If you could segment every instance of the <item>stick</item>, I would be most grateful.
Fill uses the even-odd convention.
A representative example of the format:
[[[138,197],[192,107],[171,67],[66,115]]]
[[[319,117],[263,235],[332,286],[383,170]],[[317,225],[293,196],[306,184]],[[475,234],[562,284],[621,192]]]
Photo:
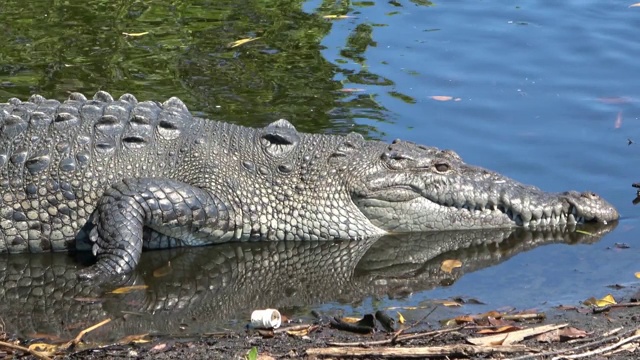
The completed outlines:
[[[510,353],[528,351],[529,349],[523,345],[489,346],[479,346],[462,344],[456,345],[427,347],[419,347],[399,348],[393,347],[371,348],[349,347],[311,348],[306,350],[306,355],[311,356],[346,357],[377,357],[400,358],[424,358],[430,356],[450,356],[458,354],[473,355],[499,353]]]
[[[84,335],[89,332],[110,322],[111,320],[112,319],[108,318],[99,323],[92,326],[79,332],[79,333],[75,338],[64,344],[59,347],[60,350],[65,350],[69,349],[73,344],[74,346],[79,343]]]
[[[24,347],[1,341],[0,342],[0,346],[3,346],[9,348],[26,352],[42,360],[52,360],[51,358],[37,351]]]
[[[597,349],[580,354],[572,355],[568,355],[562,356],[562,358],[569,359],[576,359],[594,355],[601,354],[605,352],[609,351],[640,338],[640,334],[639,334],[626,338],[627,339],[622,339],[616,343],[609,346]],[[555,357],[551,360],[556,359]]]
[[[376,341],[356,342],[347,343],[339,342],[327,342],[327,345],[339,347],[348,347],[352,346],[357,347],[368,347],[376,345],[380,345],[395,344],[407,340],[441,334],[460,330],[464,328],[464,326],[459,326],[459,327],[448,329],[442,329],[424,333],[420,333],[408,334],[393,338],[389,339]]]
[[[535,358],[540,358],[549,356],[558,355],[568,352],[572,352],[586,348],[594,347],[595,346],[615,340],[621,338],[617,335],[612,335],[594,341],[570,348],[561,349],[552,351],[537,353],[539,354],[525,355],[513,358],[507,359],[505,360],[523,360]],[[632,332],[636,330],[630,330],[621,335],[623,336]]]

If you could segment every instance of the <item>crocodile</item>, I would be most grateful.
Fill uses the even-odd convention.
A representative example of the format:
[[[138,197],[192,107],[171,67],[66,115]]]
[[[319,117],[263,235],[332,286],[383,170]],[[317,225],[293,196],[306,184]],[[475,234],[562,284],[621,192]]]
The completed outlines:
[[[64,102],[33,95],[25,102],[14,97],[0,106],[0,253],[63,251],[90,246],[97,262],[77,273],[83,279],[126,274],[134,269],[144,248],[154,249],[222,243],[231,241],[363,239],[384,234],[439,230],[524,227],[536,228],[618,220],[616,209],[593,192],[549,193],[483,168],[466,164],[456,152],[395,139],[391,143],[366,139],[360,134],[335,135],[300,133],[284,118],[259,129],[196,117],[179,98],[173,97],[164,102],[140,101],[128,93],[115,100],[108,92],[98,91],[90,100],[81,93],[71,93]]]

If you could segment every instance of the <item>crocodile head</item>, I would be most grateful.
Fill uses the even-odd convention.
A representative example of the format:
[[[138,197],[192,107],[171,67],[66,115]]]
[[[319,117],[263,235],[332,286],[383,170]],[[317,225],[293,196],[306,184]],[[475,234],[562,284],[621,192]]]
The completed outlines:
[[[549,193],[532,186],[525,185],[495,172],[467,164],[454,152],[397,140],[389,144],[377,142],[364,142],[361,151],[351,152],[357,159],[349,159],[353,175],[349,181],[353,202],[374,225],[388,232],[403,232],[453,229],[510,227],[541,227],[571,225],[589,222],[604,223],[619,219],[619,214],[614,207],[594,193],[572,191],[560,193]]]

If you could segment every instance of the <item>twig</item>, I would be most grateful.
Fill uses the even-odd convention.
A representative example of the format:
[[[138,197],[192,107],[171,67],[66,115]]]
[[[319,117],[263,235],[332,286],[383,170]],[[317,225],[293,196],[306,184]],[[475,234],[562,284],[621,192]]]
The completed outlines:
[[[79,333],[75,338],[64,344],[59,347],[60,350],[66,350],[73,346],[77,345],[85,334],[98,328],[110,322],[111,320],[112,319],[108,318],[99,323],[92,326],[79,332]]]
[[[42,360],[52,360],[51,358],[37,351],[21,346],[1,341],[0,342],[0,346],[3,346],[9,348],[26,352]]]
[[[541,357],[545,357],[549,356],[558,355],[569,352],[574,352],[581,349],[590,348],[605,343],[615,340],[617,340],[621,337],[617,335],[612,335],[597,340],[574,347],[545,352],[535,354],[525,355],[508,359],[505,360],[523,360]],[[626,332],[621,336],[623,336],[635,331],[635,329]]]
[[[303,330],[311,328],[312,325],[307,324],[303,324],[301,325],[297,325],[286,327],[281,327],[277,329],[274,329],[274,333],[280,333],[290,331],[296,331]]]
[[[640,306],[640,302],[629,302],[625,303],[611,304],[599,307],[594,307],[592,310],[593,313],[600,313],[608,311],[613,308],[629,307],[633,307]]]
[[[407,340],[434,335],[439,335],[445,333],[461,330],[465,326],[461,326],[454,328],[437,330],[424,333],[418,333],[408,334],[394,338],[383,340],[376,341],[356,342],[349,343],[335,342],[327,342],[327,345],[339,347],[368,347],[376,345],[382,345],[395,344]]]
[[[499,317],[503,320],[542,320],[546,318],[546,314],[544,313],[533,313],[531,314],[524,314],[504,315]]]
[[[580,354],[570,355],[561,356],[560,358],[567,359],[576,359],[594,355],[602,354],[603,353],[617,348],[625,344],[633,341],[640,338],[640,333],[627,338],[626,339],[622,339],[616,343],[609,346],[597,349]],[[552,360],[559,359],[558,357],[552,359]]]
[[[406,348],[400,347],[391,347],[371,348],[349,347],[311,348],[306,350],[306,355],[311,356],[350,357],[367,357],[410,358],[421,358],[439,356],[449,356],[459,354],[471,355],[501,353],[510,353],[527,351],[531,350],[523,345],[481,346],[463,344],[450,345],[427,347],[410,347]]]

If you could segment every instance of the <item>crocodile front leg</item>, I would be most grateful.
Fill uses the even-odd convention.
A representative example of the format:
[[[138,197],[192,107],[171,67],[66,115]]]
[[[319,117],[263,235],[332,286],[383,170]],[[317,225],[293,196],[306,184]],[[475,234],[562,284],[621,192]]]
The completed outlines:
[[[92,217],[94,226],[89,237],[93,243],[93,252],[97,259],[96,264],[79,272],[78,277],[85,279],[92,279],[102,276],[109,276],[122,274],[132,271],[137,265],[143,248],[167,248],[187,245],[194,246],[226,241],[233,237],[234,231],[230,209],[221,201],[205,190],[174,180],[158,178],[131,178],[115,184],[103,194]]]

